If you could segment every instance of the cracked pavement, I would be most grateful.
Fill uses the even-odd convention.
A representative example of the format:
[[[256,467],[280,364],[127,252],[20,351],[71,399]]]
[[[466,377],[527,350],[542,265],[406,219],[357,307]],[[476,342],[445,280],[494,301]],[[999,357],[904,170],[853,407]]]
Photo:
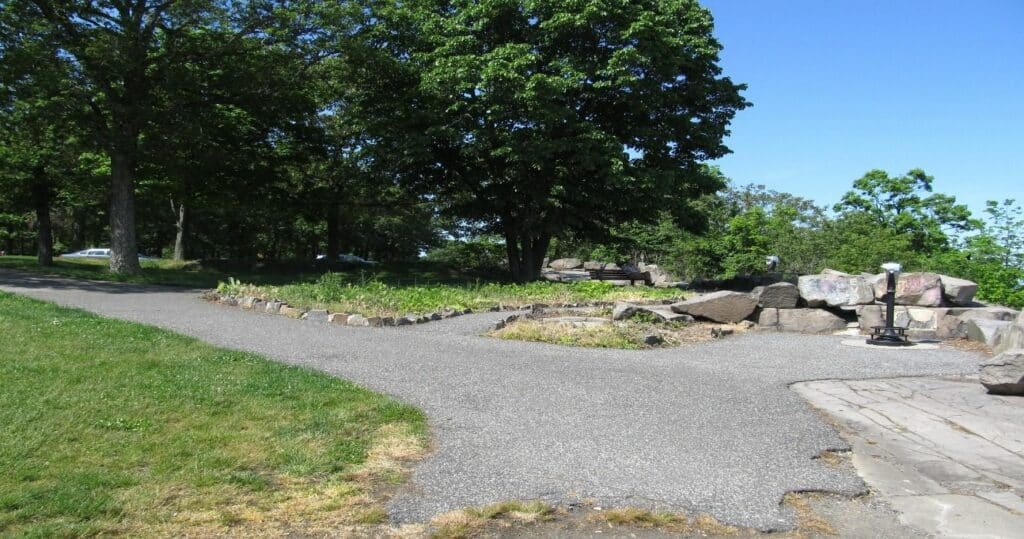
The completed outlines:
[[[399,522],[420,521],[450,510],[514,499],[541,499],[562,505],[588,498],[605,507],[628,506],[709,514],[729,524],[768,530],[792,527],[793,513],[779,503],[789,491],[824,491],[851,495],[865,491],[864,482],[850,470],[827,467],[816,458],[822,450],[849,448],[844,439],[788,385],[798,381],[976,373],[978,356],[955,349],[878,351],[842,346],[838,337],[754,332],[704,344],[648,351],[599,350],[497,340],[479,335],[505,313],[476,314],[413,327],[387,328],[351,328],[296,320],[207,303],[194,290],[80,281],[0,270],[0,289],[91,311],[106,316],[158,326],[225,347],[256,352],[277,361],[312,368],[353,381],[422,408],[430,418],[435,450],[416,467],[410,483],[390,504],[391,517]]]
[[[946,537],[1020,537],[1024,529],[1024,398],[988,394],[974,376],[962,378],[906,378],[886,380],[820,381],[797,384],[792,388],[817,407],[836,418],[853,448],[853,463],[873,491],[901,513],[900,521],[931,534]]]

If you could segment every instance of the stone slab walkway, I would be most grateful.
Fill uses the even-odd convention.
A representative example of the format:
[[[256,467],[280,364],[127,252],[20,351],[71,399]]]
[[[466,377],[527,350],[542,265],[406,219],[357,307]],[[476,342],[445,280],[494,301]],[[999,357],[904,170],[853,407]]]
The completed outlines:
[[[437,450],[417,467],[408,489],[391,503],[392,517],[400,521],[422,520],[445,511],[513,499],[542,499],[559,504],[589,498],[606,507],[635,506],[710,514],[727,523],[767,530],[790,527],[794,516],[779,503],[786,492],[812,490],[852,494],[864,491],[863,481],[849,470],[827,467],[816,458],[822,450],[848,447],[845,441],[788,385],[798,381],[976,373],[977,356],[956,350],[885,352],[841,346],[839,338],[777,333],[752,333],[694,346],[651,351],[590,350],[485,338],[479,334],[505,313],[465,316],[412,328],[361,328],[337,327],[224,307],[199,300],[197,291],[158,287],[90,282],[0,271],[0,289],[120,318],[170,329],[220,346],[256,352],[281,362],[313,368],[354,381],[422,408],[429,416]]]
[[[850,381],[820,381],[796,384],[794,390],[822,410],[837,419],[853,449],[853,463],[872,490],[901,513],[902,522],[940,537],[1003,538],[1024,537],[1024,398],[988,395],[975,377],[954,379],[926,378]]]

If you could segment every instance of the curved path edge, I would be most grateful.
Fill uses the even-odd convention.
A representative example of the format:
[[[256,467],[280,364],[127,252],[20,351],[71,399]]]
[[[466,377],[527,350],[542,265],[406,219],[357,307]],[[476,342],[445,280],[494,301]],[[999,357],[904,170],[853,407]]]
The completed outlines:
[[[839,338],[778,333],[753,333],[694,346],[650,351],[594,350],[488,339],[478,335],[507,312],[469,315],[421,326],[390,328],[350,328],[290,319],[211,304],[198,298],[199,290],[87,281],[0,270],[0,289],[112,317],[162,327],[224,347],[252,351],[281,362],[308,367],[345,378],[422,408],[430,420],[437,450],[417,466],[410,483],[390,506],[394,520],[420,521],[450,510],[514,499],[541,499],[561,505],[590,499],[603,506],[634,506],[712,515],[722,522],[765,530],[787,529],[793,525],[793,514],[779,503],[788,491],[819,491],[857,495],[865,486],[852,470],[829,467],[816,458],[823,450],[849,448],[845,441],[788,385],[798,381],[976,373],[977,356],[957,350],[878,352],[842,346]]]

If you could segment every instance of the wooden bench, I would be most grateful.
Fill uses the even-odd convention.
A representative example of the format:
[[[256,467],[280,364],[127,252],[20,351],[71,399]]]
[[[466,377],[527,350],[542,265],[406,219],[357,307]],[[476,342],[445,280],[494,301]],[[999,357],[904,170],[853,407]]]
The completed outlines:
[[[653,284],[648,273],[642,272],[630,272],[620,269],[593,269],[588,271],[591,280],[608,281],[629,281],[631,286],[635,285],[636,281],[642,281],[645,285],[650,286]]]

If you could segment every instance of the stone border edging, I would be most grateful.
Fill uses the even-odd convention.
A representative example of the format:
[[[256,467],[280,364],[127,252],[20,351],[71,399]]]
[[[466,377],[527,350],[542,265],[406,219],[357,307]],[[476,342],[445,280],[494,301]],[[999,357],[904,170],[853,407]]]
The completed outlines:
[[[257,311],[286,316],[295,319],[355,327],[395,327],[422,324],[474,313],[472,309],[467,308],[462,310],[448,309],[423,315],[409,314],[403,317],[377,316],[368,317],[358,314],[331,312],[325,309],[305,309],[292,306],[280,300],[270,300],[249,296],[236,297],[213,291],[202,293],[201,298],[208,301],[245,310]],[[501,305],[490,308],[487,312],[519,311],[532,311],[545,308],[567,308],[612,307],[616,302],[604,301],[593,302],[558,304],[551,305],[542,303],[519,305]],[[500,322],[504,325],[523,315],[513,315]],[[663,299],[660,304],[668,305],[676,301]]]

